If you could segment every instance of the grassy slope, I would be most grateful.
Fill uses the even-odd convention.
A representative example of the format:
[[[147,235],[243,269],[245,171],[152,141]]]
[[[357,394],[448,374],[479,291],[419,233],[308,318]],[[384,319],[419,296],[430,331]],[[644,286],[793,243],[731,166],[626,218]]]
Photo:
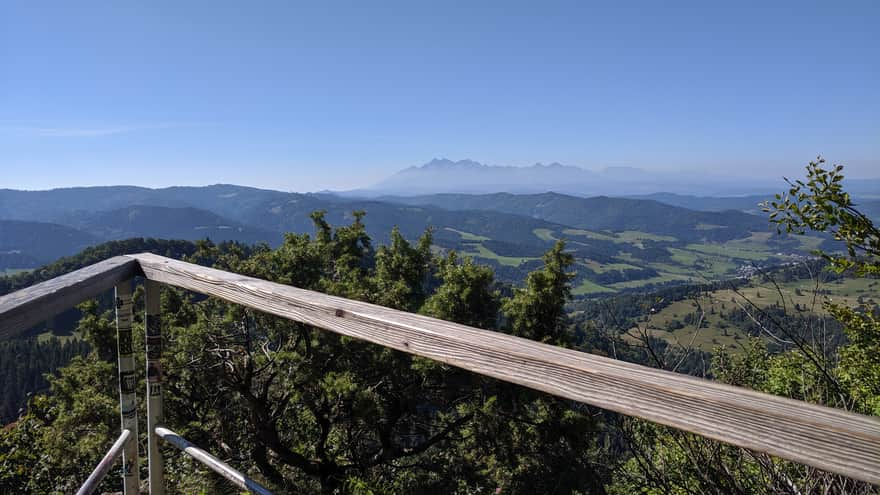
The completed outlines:
[[[587,275],[578,279],[573,292],[576,296],[598,296],[656,285],[679,282],[703,282],[737,276],[739,270],[752,266],[762,266],[790,261],[789,255],[779,254],[779,248],[773,245],[774,235],[768,232],[756,232],[747,237],[721,242],[685,243],[673,237],[637,231],[603,232],[569,228],[558,230],[547,228],[536,228],[531,231],[535,239],[548,243],[564,238],[576,256],[576,270],[584,270]],[[499,254],[484,244],[490,237],[461,230],[445,228],[450,232],[457,234],[462,242],[461,253],[478,259],[492,260],[504,266],[515,267],[540,258],[536,256],[507,256]],[[611,259],[596,259],[584,256],[577,251],[590,252],[591,243],[612,243],[622,249]],[[820,243],[821,239],[802,236],[793,244],[800,252],[806,254]],[[624,280],[600,277],[619,271]],[[658,259],[656,252],[649,255],[648,248],[659,249],[664,257]]]
[[[860,296],[867,302],[880,302],[880,281],[867,279],[844,279],[822,284],[819,288],[829,294],[816,294],[814,283],[806,279],[780,284],[778,290],[773,284],[757,284],[740,289],[738,294],[728,289],[714,291],[696,301],[690,300],[675,301],[654,314],[649,315],[647,321],[630,330],[630,335],[637,335],[642,330],[673,343],[686,346],[693,340],[694,347],[710,352],[716,345],[723,345],[737,350],[747,337],[742,331],[724,320],[722,313],[741,307],[749,307],[748,300],[760,307],[767,307],[777,304],[784,306],[789,312],[797,312],[795,304],[802,311],[809,311],[821,315],[826,315],[823,304],[829,301],[855,307]],[[687,314],[698,314],[702,311],[709,328],[696,329],[696,325],[687,325],[683,328],[670,331],[673,320],[683,321]]]
[[[462,251],[462,254],[473,257],[494,260],[503,265],[510,266],[518,266],[528,261],[541,259],[537,257],[515,257],[499,255],[479,243],[468,243],[467,245],[472,246],[472,249]]]
[[[595,283],[588,280],[583,280],[580,284],[573,288],[572,293],[573,295],[578,296],[591,295],[607,293],[614,293],[615,290]]]

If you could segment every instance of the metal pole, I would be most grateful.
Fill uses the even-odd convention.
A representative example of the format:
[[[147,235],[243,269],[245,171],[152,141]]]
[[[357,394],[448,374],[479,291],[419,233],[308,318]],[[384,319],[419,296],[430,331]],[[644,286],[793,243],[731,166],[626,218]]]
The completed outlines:
[[[165,440],[233,483],[237,486],[251,493],[255,493],[261,495],[273,495],[267,489],[206,451],[194,445],[174,432],[164,427],[157,427],[155,433],[164,440]]]
[[[136,393],[137,379],[132,341],[132,322],[133,316],[131,279],[117,285],[115,289],[116,320],[117,330],[119,387],[121,426],[123,432],[128,431],[133,436],[132,441],[125,444],[123,455],[123,486],[125,495],[137,495],[139,491],[138,442],[138,427]]]
[[[123,430],[118,438],[98,464],[95,469],[76,493],[76,495],[89,495],[93,494],[116,460],[123,451],[123,447],[136,443],[136,437],[133,438],[131,430]]]
[[[163,422],[162,383],[163,379],[161,362],[162,344],[160,308],[160,286],[158,282],[146,280],[145,285],[145,295],[146,313],[145,317],[146,337],[147,410],[148,450],[149,478],[149,495],[164,495],[164,467],[155,428]]]

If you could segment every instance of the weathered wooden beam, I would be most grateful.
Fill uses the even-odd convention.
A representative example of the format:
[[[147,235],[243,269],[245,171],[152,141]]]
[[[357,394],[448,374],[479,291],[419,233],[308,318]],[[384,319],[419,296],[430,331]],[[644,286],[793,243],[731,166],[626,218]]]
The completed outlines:
[[[119,283],[141,274],[137,261],[124,256],[118,256],[6,295],[0,297],[0,339],[13,337],[77,304],[112,288]]]
[[[182,262],[150,254],[133,255],[148,279],[213,296],[254,309],[464,368],[481,374],[694,433],[759,452],[763,452],[864,481],[880,484],[880,420],[705,380],[548,345],[495,332],[470,327]]]

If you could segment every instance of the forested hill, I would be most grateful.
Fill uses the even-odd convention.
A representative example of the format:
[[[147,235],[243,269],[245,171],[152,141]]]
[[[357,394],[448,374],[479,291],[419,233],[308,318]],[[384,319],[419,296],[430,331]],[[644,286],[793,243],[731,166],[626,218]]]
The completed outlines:
[[[210,211],[192,207],[170,207],[134,205],[114,210],[89,212],[79,211],[61,219],[63,223],[85,231],[101,239],[111,240],[138,237],[195,240],[208,238],[214,241],[224,241],[233,240],[246,243],[266,242],[274,245],[280,243],[281,237],[279,231],[272,231],[250,226],[223,217]]]
[[[652,200],[671,205],[694,210],[703,211],[718,211],[737,210],[757,214],[762,210],[758,204],[769,199],[771,195],[758,195],[738,196],[716,197],[685,195],[666,193],[655,193],[647,195],[629,196],[633,199],[641,199]]]
[[[38,191],[0,189],[0,218],[30,220],[63,223],[59,221],[75,212],[111,211],[135,205],[174,207],[192,207],[204,209],[234,219],[238,213],[254,205],[288,195],[284,192],[231,185],[218,184],[200,187],[174,187],[155,189],[131,186],[107,186],[66,188]]]
[[[584,229],[603,231],[638,231],[670,236],[689,241],[709,240],[722,241],[748,236],[749,232],[768,230],[766,218],[737,211],[712,212],[691,210],[651,200],[602,197],[584,198],[554,193],[520,195],[498,193],[484,195],[446,194],[406,197],[385,197],[386,201],[415,205],[433,205],[453,210],[468,209],[497,211],[531,217]]]
[[[281,233],[247,225],[228,219],[209,211],[191,207],[169,207],[134,205],[107,211],[94,211],[78,210],[63,212],[54,210],[50,216],[58,223],[54,223],[14,220],[0,220],[0,275],[6,269],[32,269],[55,260],[63,256],[69,256],[105,241],[135,238],[149,238],[191,240],[209,239],[216,242],[235,241],[250,244],[262,242],[277,245],[281,240]]]
[[[364,200],[354,202],[329,200],[309,195],[304,195],[293,200],[275,201],[265,204],[261,209],[251,212],[245,220],[249,223],[271,230],[283,232],[312,232],[314,228],[311,214],[315,211],[323,211],[327,220],[336,226],[352,222],[354,211],[364,211],[366,215],[363,220],[367,230],[375,243],[386,243],[393,228],[397,227],[406,238],[415,239],[428,228],[435,229],[435,239],[440,246],[450,248],[460,247],[461,234],[455,232],[463,232],[507,243],[525,246],[538,246],[544,249],[550,248],[547,242],[534,235],[534,229],[564,229],[566,226],[543,220],[506,213],[484,210],[451,210],[429,205],[416,207],[385,202]]]
[[[600,197],[586,198],[553,193],[524,195],[502,194],[474,195],[450,194],[379,200],[360,199],[326,194],[299,194],[226,185],[153,189],[126,187],[82,188],[32,192],[0,190],[0,217],[60,223],[95,238],[94,242],[131,237],[151,237],[168,239],[229,241],[277,245],[284,233],[314,233],[312,212],[323,211],[325,219],[336,226],[353,222],[356,211],[366,212],[362,220],[375,245],[387,243],[395,226],[411,241],[431,227],[433,231],[437,250],[454,249],[494,268],[497,278],[510,283],[522,283],[528,272],[539,266],[541,255],[559,239],[566,239],[569,251],[576,257],[576,296],[587,296],[648,289],[658,285],[684,283],[704,278],[717,279],[740,275],[756,264],[764,266],[791,262],[824,242],[822,238],[780,238],[770,232],[765,218],[736,211],[712,212],[696,211],[648,200]],[[0,270],[30,269],[54,259],[19,248],[17,257],[0,266]],[[83,245],[57,242],[58,255],[73,254]]]
[[[127,237],[122,232],[133,235],[190,238],[185,232],[180,234],[175,224],[186,221],[193,225],[245,224],[253,229],[276,232],[293,231],[301,232],[312,227],[308,216],[314,210],[327,210],[330,218],[361,209],[368,211],[371,222],[377,223],[373,235],[380,236],[389,231],[388,225],[412,225],[417,220],[423,226],[440,215],[453,228],[460,228],[461,219],[452,220],[449,214],[430,210],[408,211],[397,208],[393,204],[432,206],[447,210],[482,210],[523,216],[572,227],[593,230],[625,231],[630,230],[672,236],[685,241],[706,240],[726,240],[748,236],[749,232],[767,230],[765,218],[736,211],[713,212],[692,210],[651,200],[602,197],[585,198],[554,193],[516,195],[507,193],[471,195],[463,194],[443,194],[409,197],[388,197],[381,201],[344,198],[331,195],[299,194],[227,185],[201,187],[177,187],[161,189],[148,189],[125,186],[29,191],[0,190],[0,218],[49,222],[98,231],[98,222],[106,222],[113,238]],[[167,223],[166,232],[144,225],[139,227],[125,216],[141,215],[141,222],[150,222],[149,215]],[[146,211],[146,207],[191,208],[200,210],[179,211],[161,210]],[[225,218],[205,218],[208,212]],[[235,239],[247,242],[250,238],[246,235]],[[172,217],[179,217],[173,222],[167,221]]]
[[[136,238],[119,241],[112,241],[89,247],[74,255],[61,258],[37,269],[9,276],[0,276],[0,296],[70,272],[115,256],[132,253],[147,252],[178,259],[194,253],[197,247],[194,243],[186,241],[164,240]]]
[[[0,220],[0,272],[6,267],[34,267],[44,262],[75,253],[89,246],[100,242],[100,238],[67,226],[42,222],[11,220]]]

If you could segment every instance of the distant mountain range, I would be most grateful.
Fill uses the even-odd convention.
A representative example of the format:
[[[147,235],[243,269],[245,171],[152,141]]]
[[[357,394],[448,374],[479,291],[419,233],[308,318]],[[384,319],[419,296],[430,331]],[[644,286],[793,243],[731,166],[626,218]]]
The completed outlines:
[[[487,165],[471,160],[454,161],[440,157],[420,166],[407,168],[369,187],[344,193],[348,195],[372,197],[384,195],[417,195],[443,193],[461,193],[478,194],[504,192],[513,193],[530,193],[555,192],[580,196],[627,196],[663,193],[704,196],[734,196],[775,193],[781,189],[781,179],[777,181],[737,178],[705,172],[657,172],[629,167],[611,167],[596,171],[555,163],[544,165],[539,163],[529,167],[518,167]],[[851,194],[880,198],[880,179],[847,180],[847,188]]]
[[[213,212],[219,215],[234,218],[242,211],[272,199],[286,197],[288,193],[278,191],[231,185],[220,184],[200,187],[174,187],[155,189],[132,186],[108,186],[64,188],[39,191],[28,191],[8,189],[0,189],[0,218],[63,222],[72,215],[82,212],[111,211],[136,205],[172,207],[194,207]]]
[[[586,197],[556,193],[522,194],[446,194],[394,196],[367,198],[329,194],[301,194],[229,185],[151,189],[127,186],[59,189],[48,191],[0,190],[0,272],[9,269],[29,269],[104,241],[138,237],[191,240],[206,239],[278,245],[286,232],[313,233],[312,211],[322,211],[333,226],[351,223],[354,210],[366,211],[365,225],[375,244],[386,243],[394,226],[407,238],[413,241],[427,229],[432,228],[436,247],[442,252],[452,248],[494,268],[498,279],[516,284],[541,263],[540,256],[559,239],[566,239],[568,249],[576,258],[575,294],[587,295],[646,289],[659,285],[734,276],[756,263],[765,265],[790,262],[829,240],[821,238],[796,238],[771,235],[766,218],[740,210],[754,211],[757,197],[709,198],[666,194],[640,198]],[[480,164],[459,163],[453,167],[483,170]],[[544,168],[553,172],[565,167],[553,165]],[[445,171],[448,164],[434,164]]]

